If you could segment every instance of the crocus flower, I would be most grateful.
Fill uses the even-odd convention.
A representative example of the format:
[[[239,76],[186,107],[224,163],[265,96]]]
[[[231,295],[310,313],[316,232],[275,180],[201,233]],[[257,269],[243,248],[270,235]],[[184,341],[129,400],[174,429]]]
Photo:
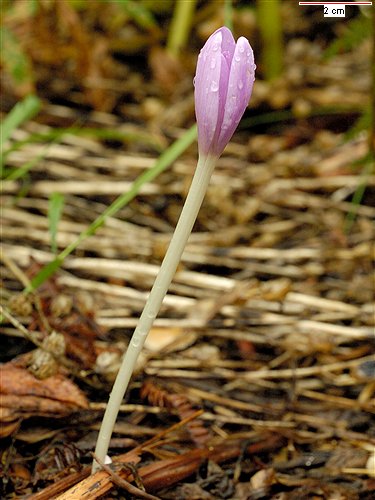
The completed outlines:
[[[211,155],[216,157],[220,156],[233,134],[249,102],[255,76],[255,68],[253,52],[248,40],[241,36],[236,43],[230,30],[223,26],[211,35],[202,49],[198,57],[196,75],[194,80],[195,90],[195,109],[198,128],[198,145],[200,155]]]
[[[199,56],[195,81],[195,96],[198,131],[199,158],[192,182],[183,208],[173,236],[138,323],[128,346],[110,396],[98,437],[95,454],[98,461],[94,461],[92,471],[96,472],[100,467],[99,463],[105,461],[112,432],[122,400],[141,349],[157,315],[177,267],[200,208],[212,173],[218,158],[233,134],[247,106],[253,86],[255,68],[252,50],[247,40],[241,36],[236,44],[231,33],[227,28],[220,28],[208,39]]]

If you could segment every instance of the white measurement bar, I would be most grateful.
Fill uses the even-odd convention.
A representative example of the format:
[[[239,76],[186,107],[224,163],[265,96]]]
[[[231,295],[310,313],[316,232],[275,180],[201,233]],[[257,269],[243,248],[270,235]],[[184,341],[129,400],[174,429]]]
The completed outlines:
[[[347,2],[306,2],[300,1],[299,4],[300,6],[305,5],[322,5],[324,9],[323,12],[325,17],[345,17],[345,12],[346,6],[371,6],[373,2],[369,1]]]
[[[301,1],[300,0],[299,5],[338,5],[359,6],[370,6],[374,3],[371,1],[365,1],[345,2],[305,2]]]

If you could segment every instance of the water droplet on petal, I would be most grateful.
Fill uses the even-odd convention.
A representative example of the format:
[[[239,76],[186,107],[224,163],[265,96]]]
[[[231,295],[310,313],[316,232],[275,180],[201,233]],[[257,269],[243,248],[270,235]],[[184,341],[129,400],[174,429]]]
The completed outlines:
[[[241,59],[237,54],[234,59],[235,59],[235,62],[240,62]]]
[[[217,82],[216,81],[212,81],[210,89],[213,92],[217,92],[219,90],[219,86]]]
[[[218,49],[218,44],[214,44],[212,48],[212,51],[216,52]]]
[[[242,80],[239,80],[238,83],[238,89],[240,90],[242,89],[244,85]]]
[[[239,48],[239,52],[242,53],[244,53],[245,50],[243,46],[241,45]]]
[[[232,118],[228,117],[225,119],[224,120],[222,124],[222,130],[227,130],[229,127],[231,123],[231,119]]]
[[[216,66],[216,59],[211,59],[210,66],[211,69],[214,69]]]

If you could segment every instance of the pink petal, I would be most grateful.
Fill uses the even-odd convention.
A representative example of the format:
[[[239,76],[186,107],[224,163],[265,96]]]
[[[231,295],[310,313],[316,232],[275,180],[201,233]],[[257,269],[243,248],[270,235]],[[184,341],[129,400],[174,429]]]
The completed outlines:
[[[207,153],[212,142],[216,128],[219,111],[219,90],[221,82],[221,70],[222,62],[221,45],[223,36],[220,29],[209,38],[199,54],[198,58],[196,74],[194,82],[195,86],[195,108],[198,127],[198,140],[199,146],[203,153]]]
[[[228,87],[224,109],[224,114],[218,141],[218,147],[224,149],[232,136],[248,104],[250,98],[255,77],[255,68],[253,52],[247,39],[241,36],[237,42],[235,49],[229,76]]]

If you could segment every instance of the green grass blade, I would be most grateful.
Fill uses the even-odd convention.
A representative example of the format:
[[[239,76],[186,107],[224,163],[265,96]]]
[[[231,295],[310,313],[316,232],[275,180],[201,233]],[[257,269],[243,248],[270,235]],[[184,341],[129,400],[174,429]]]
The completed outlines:
[[[177,1],[175,4],[172,20],[168,32],[167,49],[171,55],[177,58],[179,57],[181,49],[184,49],[187,41],[191,32],[192,22],[196,4],[196,0],[189,0],[189,2]]]
[[[28,172],[41,160],[44,158],[47,153],[48,149],[48,145],[41,153],[20,167],[12,171],[7,175],[5,177],[4,182],[9,181],[14,181],[25,177]]]
[[[12,181],[24,178],[29,171],[41,160],[45,158],[52,144],[58,143],[62,139],[64,135],[69,133],[73,128],[66,128],[64,129],[57,129],[56,133],[54,133],[55,128],[50,134],[32,134],[26,139],[13,144],[4,154],[0,155],[1,178],[3,178],[7,181]],[[25,144],[29,144],[33,142],[40,142],[44,140],[50,140],[51,142],[34,158],[30,160],[20,167],[13,170],[7,175],[3,175],[3,166],[9,153],[20,148]]]
[[[169,166],[193,143],[197,136],[197,128],[195,124],[180,138],[171,145],[158,159],[153,167],[142,174],[134,181],[130,190],[120,196],[85,230],[79,235],[77,239],[60,252],[55,259],[45,266],[32,280],[30,286],[26,288],[25,292],[30,292],[36,289],[58,269],[63,263],[65,258],[73,252],[79,245],[84,240],[95,233],[105,222],[108,217],[112,216],[133,199],[137,195],[144,184],[153,180]]]
[[[53,253],[56,254],[57,252],[57,242],[58,224],[60,220],[64,203],[64,197],[61,193],[55,192],[51,194],[49,201],[48,215],[49,225],[49,230],[51,238],[51,248]]]
[[[1,42],[0,47],[0,57],[2,68],[11,76],[12,80],[15,85],[22,85],[28,88],[33,88],[33,80],[32,67],[30,59],[26,52],[23,48],[18,37],[9,29],[5,26],[0,26],[0,38]],[[29,1],[25,3],[26,8],[31,5]],[[4,18],[4,10],[0,13]]]
[[[361,15],[349,21],[345,26],[344,32],[329,45],[325,50],[322,57],[327,60],[340,53],[349,51],[358,46],[367,38],[371,38],[371,19],[366,17],[365,15]]]
[[[130,0],[117,0],[117,6],[121,7],[127,14],[130,17],[141,27],[145,29],[154,29],[158,27],[156,20],[152,13],[146,6],[141,3]]]
[[[162,142],[146,133],[124,131],[116,129],[103,129],[79,127],[72,126],[67,128],[55,128],[43,133],[35,133],[31,134],[25,139],[13,143],[0,157],[0,166],[2,168],[8,155],[12,152],[18,150],[26,144],[45,142],[58,143],[65,135],[69,134],[81,137],[86,137],[105,140],[117,140],[130,143],[135,142],[145,144],[159,153],[162,151]],[[38,161],[44,157],[50,145],[48,145],[44,151],[34,159],[29,162],[20,168],[13,171],[7,176],[4,175],[7,180],[15,180],[21,177]]]
[[[283,41],[283,28],[281,14],[281,0],[258,0],[256,4],[257,8],[257,15],[258,27],[260,31],[262,43],[261,68],[266,80],[270,81],[280,76],[283,70],[283,58],[284,54]]]
[[[0,147],[1,152],[3,152],[4,145],[11,135],[13,131],[23,123],[33,117],[39,112],[41,104],[39,98],[34,95],[29,95],[22,101],[16,104],[13,108],[8,114],[4,120],[1,126],[1,130]]]

